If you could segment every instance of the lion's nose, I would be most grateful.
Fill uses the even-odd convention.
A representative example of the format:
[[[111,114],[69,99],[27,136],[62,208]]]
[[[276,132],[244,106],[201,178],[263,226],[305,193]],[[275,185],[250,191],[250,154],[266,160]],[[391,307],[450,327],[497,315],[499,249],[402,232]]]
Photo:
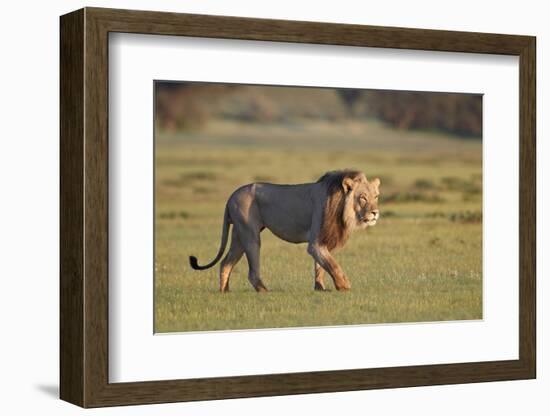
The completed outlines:
[[[379,210],[377,209],[373,210],[372,211],[373,215],[374,213],[375,219],[377,219],[379,218]]]

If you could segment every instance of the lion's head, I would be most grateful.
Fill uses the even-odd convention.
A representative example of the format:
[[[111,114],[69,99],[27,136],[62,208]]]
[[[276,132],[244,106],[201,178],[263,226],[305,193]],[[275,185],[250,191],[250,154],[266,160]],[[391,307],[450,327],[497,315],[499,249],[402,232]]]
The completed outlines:
[[[379,218],[378,200],[380,181],[378,177],[369,182],[364,174],[360,171],[344,170],[325,173],[318,181],[325,184],[327,192],[327,198],[324,212],[323,225],[321,231],[321,239],[330,248],[340,247],[344,244],[352,231],[356,229],[364,229],[370,226],[374,226]]]
[[[350,226],[362,228],[375,225],[379,217],[378,201],[380,180],[376,178],[369,182],[363,173],[361,173],[354,178],[346,177],[343,179],[342,186],[346,195],[346,205],[347,209],[345,213],[344,221]]]

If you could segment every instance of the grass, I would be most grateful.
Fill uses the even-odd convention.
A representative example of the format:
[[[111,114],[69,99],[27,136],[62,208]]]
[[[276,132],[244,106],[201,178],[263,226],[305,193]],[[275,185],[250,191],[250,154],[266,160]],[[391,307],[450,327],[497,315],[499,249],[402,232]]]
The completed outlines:
[[[205,131],[178,135],[158,134],[156,143],[155,294],[155,331],[163,332],[432,321],[482,319],[481,143],[454,139],[434,133],[407,133],[386,128],[376,123],[341,125],[338,130],[329,125],[310,123],[292,127],[234,124],[215,124]],[[246,277],[247,263],[243,257],[231,276],[230,293],[218,294],[218,266],[201,272],[189,268],[188,255],[196,255],[202,263],[212,259],[218,249],[224,205],[231,192],[240,185],[256,181],[295,183],[314,181],[326,171],[345,167],[361,169],[370,177],[378,176],[382,179],[381,219],[375,227],[353,235],[348,244],[335,255],[352,282],[352,291],[313,292],[313,262],[304,244],[296,245],[281,241],[266,230],[262,234],[262,278],[270,291],[264,294],[255,293]],[[326,276],[327,287],[333,287],[330,277]]]

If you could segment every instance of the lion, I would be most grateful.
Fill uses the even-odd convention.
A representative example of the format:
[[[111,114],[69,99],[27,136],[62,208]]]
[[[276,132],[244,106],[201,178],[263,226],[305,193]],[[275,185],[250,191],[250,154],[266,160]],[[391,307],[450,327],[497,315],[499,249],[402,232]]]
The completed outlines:
[[[266,183],[253,183],[237,188],[229,198],[225,207],[220,248],[215,258],[209,263],[203,266],[199,265],[196,257],[189,256],[190,266],[196,270],[205,270],[215,265],[224,254],[228,239],[230,225],[233,225],[230,249],[220,265],[219,278],[219,289],[222,293],[229,290],[229,278],[234,267],[245,253],[249,266],[248,279],[257,292],[266,292],[267,288],[261,278],[260,269],[260,233],[267,228],[275,235],[285,241],[292,243],[308,243],[307,252],[314,258],[314,290],[326,290],[323,276],[325,270],[331,277],[337,291],[345,291],[351,288],[350,281],[332,255],[333,251],[344,246],[353,231],[365,229],[376,224],[380,215],[378,203],[380,180],[376,178],[369,182],[363,172],[352,170],[340,170],[325,173],[317,182],[292,185],[285,185]]]

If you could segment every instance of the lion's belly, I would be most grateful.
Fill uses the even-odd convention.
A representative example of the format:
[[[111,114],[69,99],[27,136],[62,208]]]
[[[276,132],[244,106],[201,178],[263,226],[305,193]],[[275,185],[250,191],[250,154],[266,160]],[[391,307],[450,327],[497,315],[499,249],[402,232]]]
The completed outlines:
[[[258,198],[259,205],[262,221],[265,227],[269,229],[274,235],[286,241],[294,243],[302,243],[308,241],[311,224],[312,212],[312,205],[309,197],[307,185],[284,186],[267,184],[261,184],[257,189],[256,194]],[[275,192],[262,192],[269,188],[277,188]]]
[[[281,226],[281,224],[277,224],[276,226],[270,226],[266,224],[266,228],[270,230],[273,234],[282,239],[289,242],[294,243],[303,243],[309,241],[309,229],[305,230],[301,229],[297,229],[291,226],[287,227]]]

